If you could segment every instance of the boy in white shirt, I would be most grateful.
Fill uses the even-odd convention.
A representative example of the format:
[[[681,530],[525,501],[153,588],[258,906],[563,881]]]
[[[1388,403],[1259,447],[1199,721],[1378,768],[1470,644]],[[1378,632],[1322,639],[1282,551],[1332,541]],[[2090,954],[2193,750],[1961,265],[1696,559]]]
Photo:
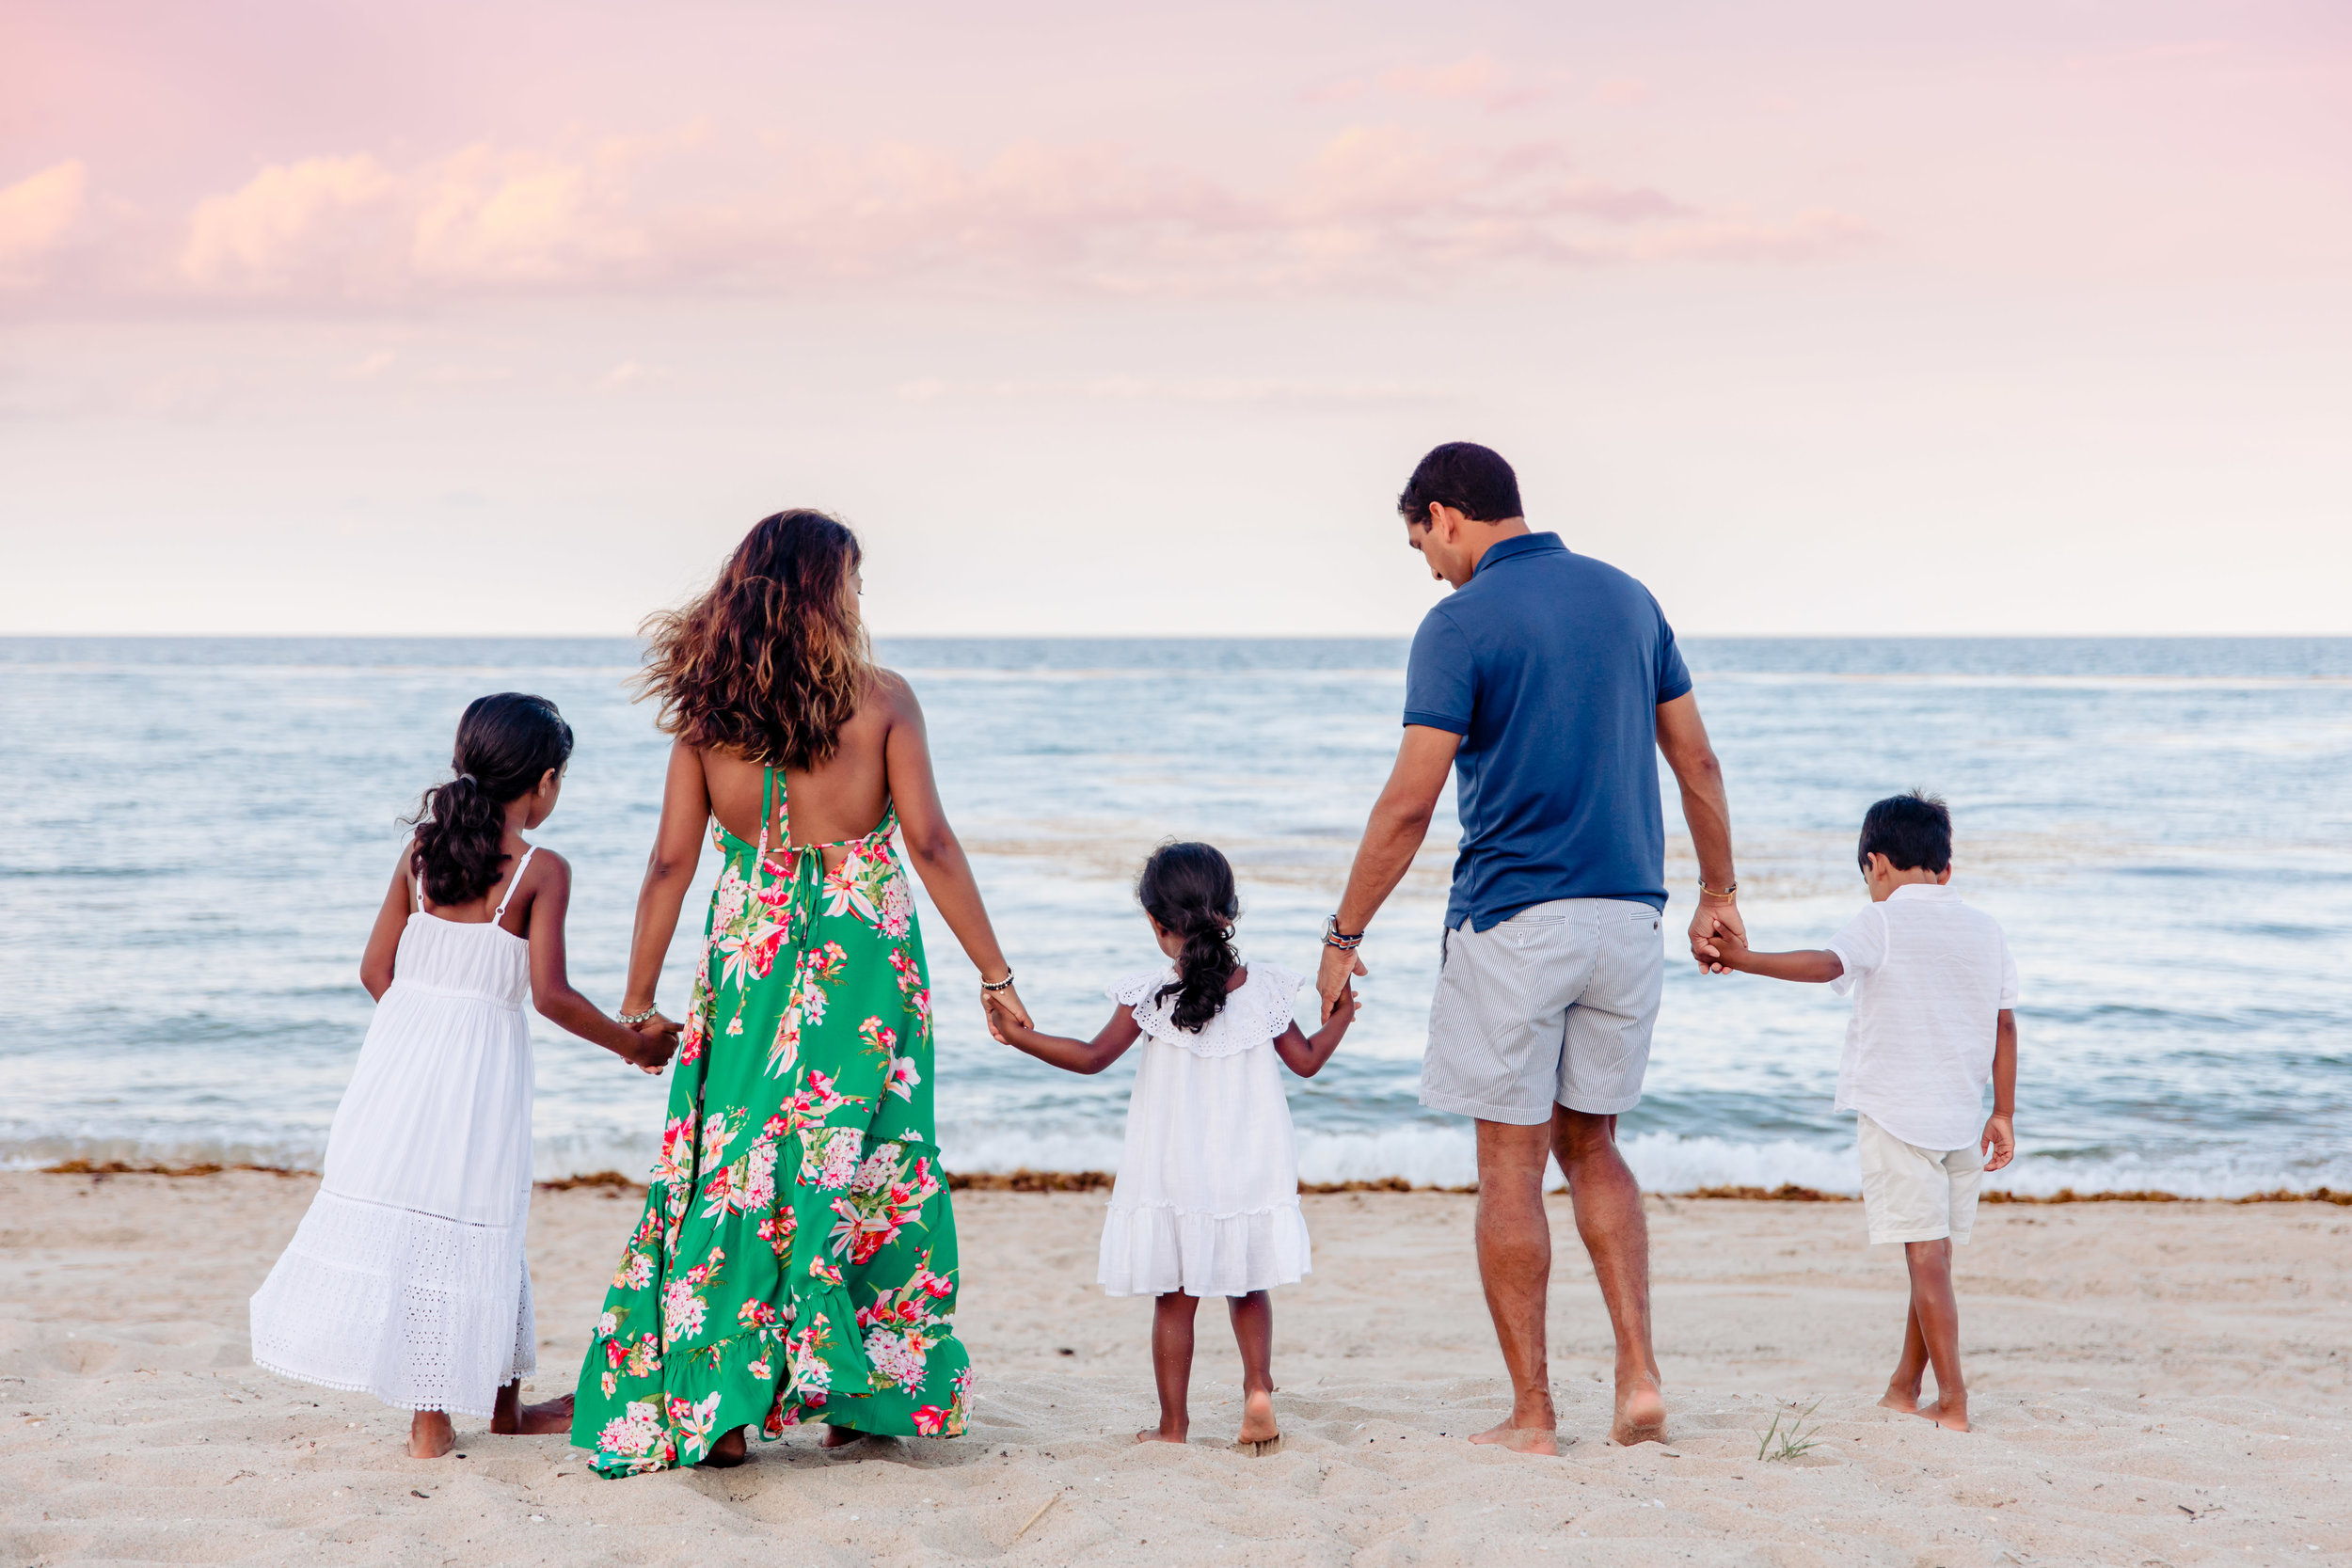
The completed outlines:
[[[1837,1083],[1836,1108],[1855,1110],[1865,1212],[1871,1243],[1904,1243],[1912,1289],[1903,1349],[1882,1405],[1924,1416],[1953,1431],[1968,1430],[1950,1264],[1952,1243],[1969,1239],[1982,1174],[2008,1165],[2013,1156],[2017,974],[1998,924],[1950,891],[1950,818],[1944,801],[1916,792],[1878,801],[1867,812],[1857,853],[1873,903],[1834,937],[1826,949],[1761,954],[1719,932],[1714,960],[1730,969],[1794,981],[1821,982],[1855,997]],[[1920,1406],[1923,1372],[1933,1365],[1937,1401]],[[1994,1085],[1994,1112],[1979,1123],[1987,1077]]]

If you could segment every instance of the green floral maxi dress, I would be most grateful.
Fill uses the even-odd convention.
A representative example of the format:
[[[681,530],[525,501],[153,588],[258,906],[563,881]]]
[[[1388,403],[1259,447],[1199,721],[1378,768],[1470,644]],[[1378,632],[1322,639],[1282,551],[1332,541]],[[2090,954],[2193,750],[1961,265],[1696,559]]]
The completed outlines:
[[[933,1137],[931,1016],[927,973],[906,875],[892,845],[896,808],[872,834],[836,846],[789,847],[788,808],[771,768],[759,845],[749,845],[712,823],[723,857],[644,1214],[622,1256],[579,1379],[573,1439],[609,1477],[695,1463],[722,1434],[750,1423],[770,1438],[812,1417],[868,1433],[955,1436],[963,1433],[970,1370],[952,1323],[959,1265],[951,1208]],[[770,855],[767,826],[781,811],[780,849]],[[838,868],[825,869],[824,849],[843,851]]]

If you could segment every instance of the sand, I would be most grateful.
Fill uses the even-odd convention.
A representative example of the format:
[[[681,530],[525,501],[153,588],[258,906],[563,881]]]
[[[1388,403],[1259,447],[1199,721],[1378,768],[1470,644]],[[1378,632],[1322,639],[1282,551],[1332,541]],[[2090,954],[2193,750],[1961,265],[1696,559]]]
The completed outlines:
[[[1152,1418],[1144,1302],[1104,1300],[1091,1285],[1099,1195],[959,1194],[966,1287],[961,1323],[982,1382],[972,1433],[962,1440],[865,1443],[832,1460],[798,1433],[740,1469],[602,1481],[561,1438],[498,1438],[461,1421],[460,1459],[406,1459],[404,1413],[263,1374],[248,1363],[244,1304],[296,1223],[311,1181],[239,1172],[187,1180],[0,1173],[0,1562],[1122,1563],[2278,1563],[2352,1560],[2352,1210],[2324,1204],[2109,1204],[1987,1209],[1960,1265],[1964,1344],[1978,1431],[1959,1435],[1874,1407],[1900,1331],[1902,1274],[1892,1251],[1863,1246],[1857,1205],[1652,1199],[1659,1338],[1674,1412],[1669,1447],[1608,1445],[1608,1333],[1563,1199],[1555,1199],[1554,1385],[1573,1443],[1559,1459],[1519,1457],[1461,1441],[1503,1410],[1502,1383],[1468,1251],[1471,1197],[1392,1193],[1310,1197],[1319,1272],[1276,1297],[1281,1453],[1257,1460],[1232,1451],[1236,1366],[1220,1321],[1204,1307],[1192,1447],[1136,1446],[1130,1433]],[[533,1397],[568,1387],[634,1196],[586,1189],[539,1194],[531,1242],[544,1349]],[[1788,1405],[1813,1408],[1809,1451],[1759,1462],[1758,1434]]]

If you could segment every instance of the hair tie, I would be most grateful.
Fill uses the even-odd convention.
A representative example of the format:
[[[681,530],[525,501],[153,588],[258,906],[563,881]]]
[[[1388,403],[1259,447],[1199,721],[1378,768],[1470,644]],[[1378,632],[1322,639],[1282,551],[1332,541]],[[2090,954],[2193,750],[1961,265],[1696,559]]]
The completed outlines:
[[[469,772],[460,772],[453,782],[473,784],[479,787],[479,780]]]

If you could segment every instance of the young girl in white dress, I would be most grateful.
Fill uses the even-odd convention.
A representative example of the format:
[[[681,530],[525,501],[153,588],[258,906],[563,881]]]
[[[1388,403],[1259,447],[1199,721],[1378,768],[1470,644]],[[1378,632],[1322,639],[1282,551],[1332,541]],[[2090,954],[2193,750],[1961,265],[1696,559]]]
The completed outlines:
[[[573,743],[572,730],[545,698],[504,692],[471,703],[457,728],[453,782],[427,790],[362,958],[360,979],[378,1003],[350,1085],[331,1124],[322,1184],[292,1242],[250,1304],[251,1344],[258,1366],[316,1385],[373,1395],[413,1413],[409,1454],[433,1459],[454,1448],[450,1411],[489,1417],[493,1433],[568,1431],[570,1399],[520,1409],[520,1379],[535,1370],[535,1328],[524,1244],[532,1181],[532,1060],[522,1004],[527,990],[548,1020],[657,1074],[675,1047],[657,1024],[643,1033],[606,1017],[566,982],[564,937],[570,869],[558,854],[538,852],[519,836],[552,814]]]
[[[1293,999],[1305,976],[1268,963],[1243,965],[1231,942],[1238,906],[1232,868],[1221,852],[1203,843],[1164,845],[1144,867],[1136,891],[1159,946],[1174,962],[1126,977],[1109,990],[1118,1008],[1091,1041],[1039,1034],[992,1004],[991,1025],[1006,1042],[1054,1065],[1080,1073],[1099,1073],[1140,1039],[1145,1043],[1130,1103],[1124,1147],[1102,1237],[1098,1277],[1110,1296],[1155,1295],[1152,1344],[1161,1423],[1136,1433],[1137,1441],[1187,1441],[1187,1399],[1199,1297],[1226,1296],[1243,1367],[1245,1402],[1237,1446],[1255,1457],[1279,1449],[1272,1401],[1270,1287],[1295,1282],[1311,1268],[1310,1242],[1298,1203],[1295,1146],[1278,1062],[1302,1077],[1312,1077],[1333,1053],[1356,1013],[1354,991],[1311,1037],[1294,1019]]]

